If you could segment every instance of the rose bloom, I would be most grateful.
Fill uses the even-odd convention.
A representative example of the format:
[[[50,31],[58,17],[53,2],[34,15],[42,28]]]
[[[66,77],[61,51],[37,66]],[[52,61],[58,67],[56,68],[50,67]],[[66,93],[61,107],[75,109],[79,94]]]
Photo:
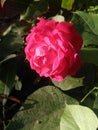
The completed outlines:
[[[38,24],[34,27],[32,28],[30,32],[26,38],[26,45],[25,50],[26,58],[30,63],[31,68],[34,70],[41,76],[49,77],[54,80],[61,81],[68,75],[75,75],[75,74],[80,67],[81,63],[81,61],[78,52],[80,49],[82,45],[82,41],[83,42],[81,37],[76,30],[74,26],[74,24],[67,22],[57,22],[54,20],[47,20],[43,18],[38,19],[40,20]]]

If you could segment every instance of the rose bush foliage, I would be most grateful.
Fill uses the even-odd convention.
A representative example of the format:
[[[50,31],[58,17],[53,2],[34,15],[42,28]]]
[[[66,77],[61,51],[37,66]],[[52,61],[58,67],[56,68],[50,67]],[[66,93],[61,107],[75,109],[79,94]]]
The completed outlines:
[[[0,130],[26,130],[30,129],[37,130],[41,129],[46,130],[46,129],[51,130],[64,130],[68,128],[74,130],[78,130],[79,127],[81,130],[88,129],[95,130],[95,125],[98,129],[98,119],[92,112],[87,111],[83,109],[83,113],[79,108],[82,106],[86,106],[94,111],[98,118],[98,51],[98,0],[94,0],[89,2],[89,0],[85,0],[81,2],[81,0],[23,0],[0,0],[0,68]],[[84,117],[80,114],[85,113],[86,118],[84,123]],[[76,107],[78,103],[78,114],[78,116]],[[39,21],[36,26],[36,24],[39,17]],[[65,20],[68,22],[60,22]],[[33,24],[31,31],[29,30]],[[75,109],[71,106],[74,105]],[[89,119],[93,119],[92,121]],[[39,77],[44,76],[46,77]]]
[[[33,27],[30,32],[26,38],[26,45],[25,50],[26,58],[30,63],[31,68],[35,70],[41,76],[49,77],[54,80],[61,81],[68,75],[74,75],[80,67],[81,63],[81,60],[79,55],[78,52],[80,49],[82,45],[82,38],[77,31],[74,26],[74,24],[67,22],[58,22],[54,20],[47,20],[43,18],[40,18],[38,23],[37,26]]]

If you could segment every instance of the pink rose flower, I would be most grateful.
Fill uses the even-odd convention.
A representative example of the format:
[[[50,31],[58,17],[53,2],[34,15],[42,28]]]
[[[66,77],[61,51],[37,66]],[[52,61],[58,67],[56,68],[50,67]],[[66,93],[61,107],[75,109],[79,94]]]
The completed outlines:
[[[76,30],[73,24],[68,22],[57,22],[54,20],[45,20],[44,18],[40,18],[40,20],[37,26],[33,27],[31,30],[31,31],[26,38],[26,45],[25,50],[26,58],[30,63],[31,68],[35,70],[41,76],[49,77],[54,80],[61,81],[68,75],[74,75],[80,67],[81,63],[81,61],[78,52],[80,49],[82,45],[82,41],[83,42],[81,37]]]

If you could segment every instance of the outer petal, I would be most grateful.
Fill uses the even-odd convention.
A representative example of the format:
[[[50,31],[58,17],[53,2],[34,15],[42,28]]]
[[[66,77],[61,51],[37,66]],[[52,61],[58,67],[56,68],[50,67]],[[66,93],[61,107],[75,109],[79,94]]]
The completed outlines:
[[[75,62],[71,68],[70,68],[69,73],[71,76],[72,74],[72,76],[76,74],[79,69],[80,69],[82,62],[79,55],[77,53],[75,60]]]
[[[83,39],[82,38],[75,28],[74,24],[66,22],[62,22],[57,25],[57,29],[62,32],[64,32],[64,35],[70,42],[75,48],[77,51],[82,47]]]

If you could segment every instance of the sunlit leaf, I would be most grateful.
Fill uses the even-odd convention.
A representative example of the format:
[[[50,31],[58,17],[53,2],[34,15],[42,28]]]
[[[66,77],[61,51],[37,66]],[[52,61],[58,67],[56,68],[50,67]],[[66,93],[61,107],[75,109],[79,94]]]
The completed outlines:
[[[71,10],[74,2],[74,0],[62,0],[62,2],[61,7],[68,10]]]
[[[90,13],[98,13],[98,5],[95,4],[95,6],[90,6],[87,11]]]
[[[96,130],[98,127],[98,119],[97,117],[92,110],[87,107],[85,107],[78,105],[66,105],[65,111],[64,112],[61,118],[60,126],[60,130]]]
[[[1,0],[1,4],[3,8],[4,3],[8,0]]]

